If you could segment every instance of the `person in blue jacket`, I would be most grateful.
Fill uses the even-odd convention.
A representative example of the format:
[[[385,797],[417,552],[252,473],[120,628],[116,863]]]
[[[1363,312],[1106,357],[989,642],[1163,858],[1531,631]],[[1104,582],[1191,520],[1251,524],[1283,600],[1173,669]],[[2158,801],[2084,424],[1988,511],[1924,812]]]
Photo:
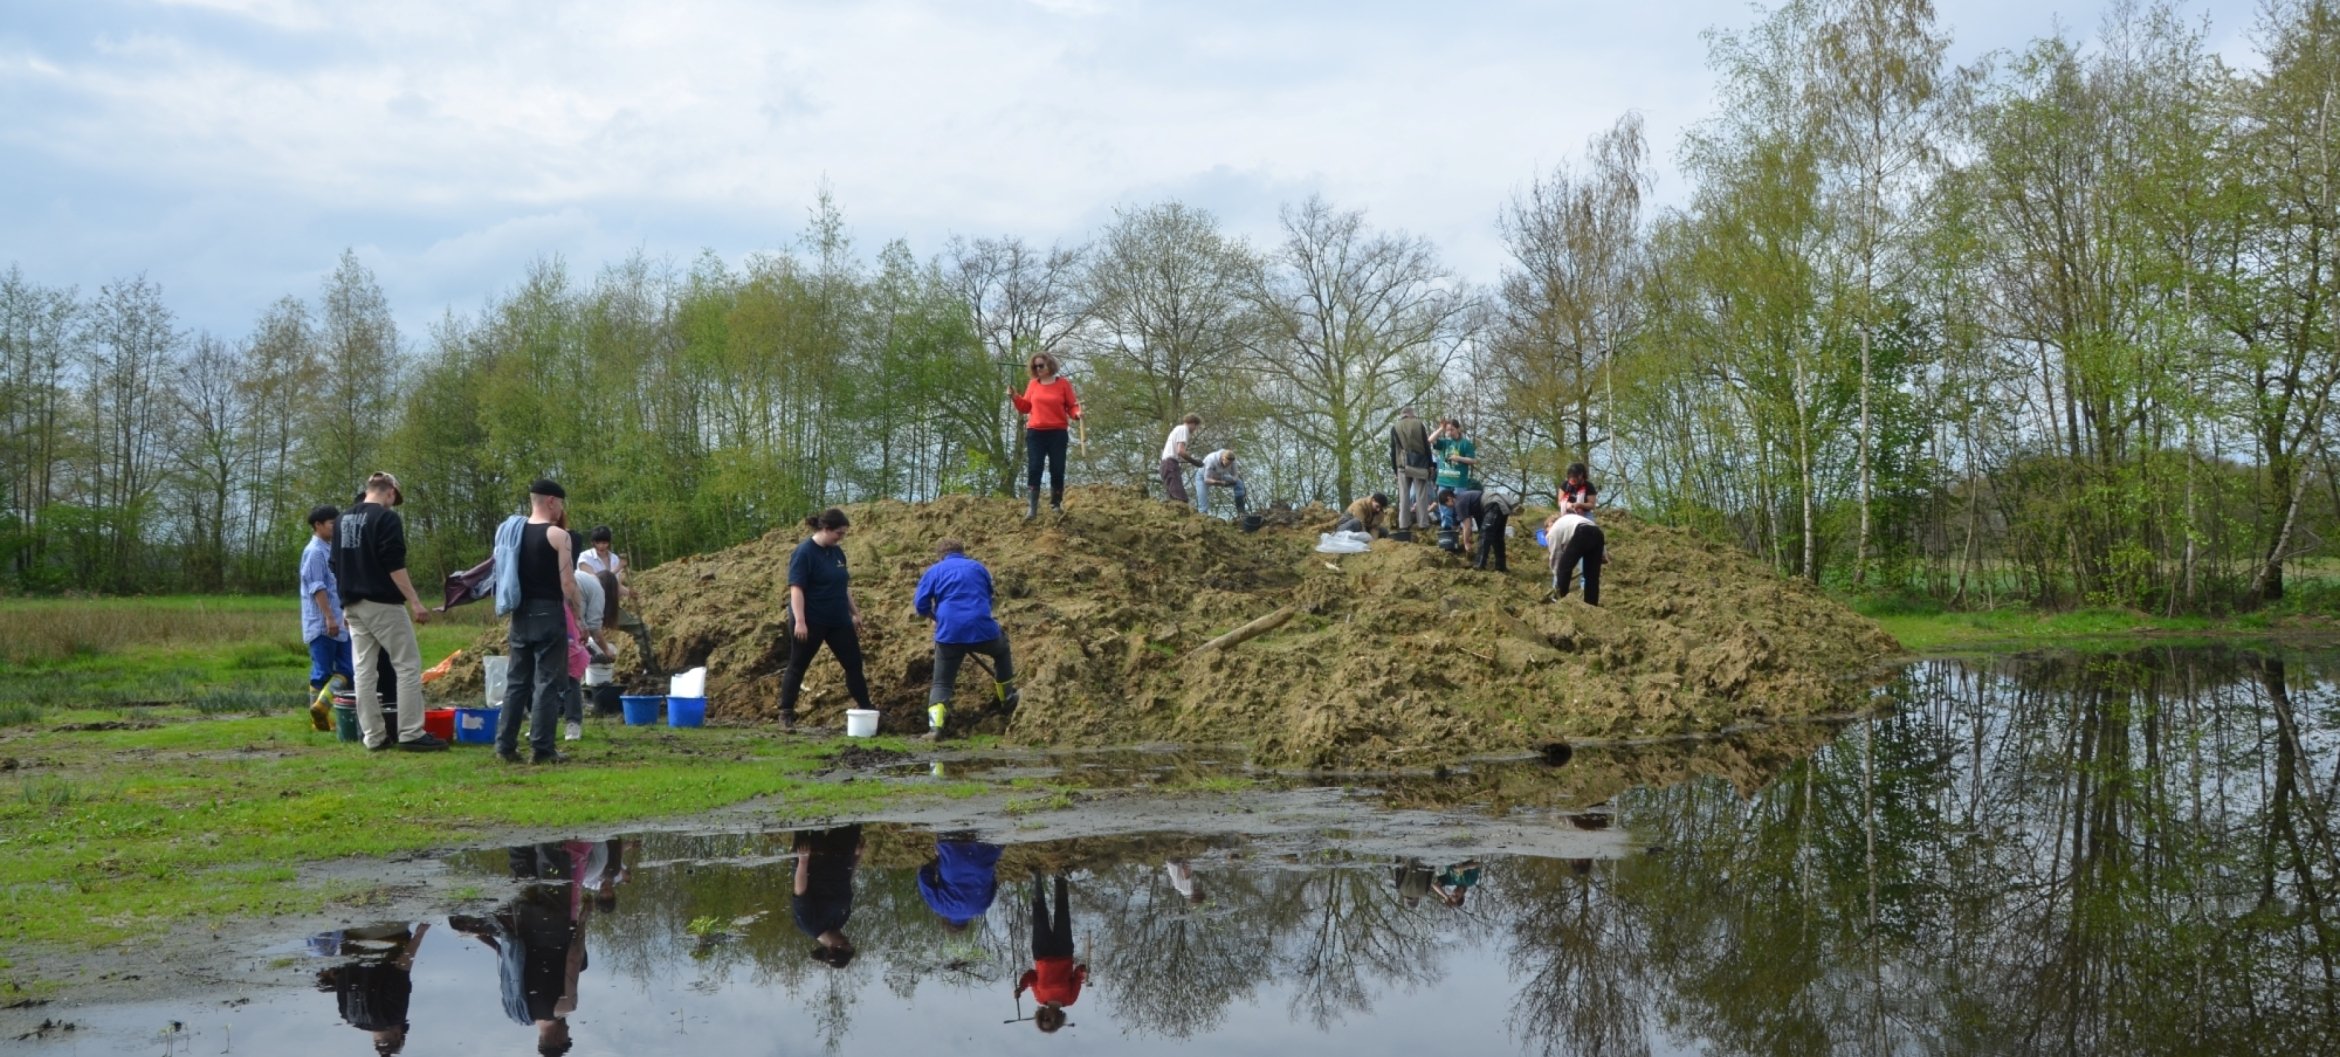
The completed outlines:
[[[951,834],[938,839],[934,858],[917,872],[917,884],[922,898],[952,933],[964,932],[972,921],[985,915],[997,896],[997,865],[1005,849],[998,845],[976,841],[966,834]]]
[[[991,659],[996,701],[1011,711],[1018,701],[1010,646],[1002,628],[993,617],[993,581],[987,567],[965,555],[963,542],[947,537],[937,544],[940,559],[922,574],[913,601],[918,616],[935,621],[935,650],[929,702],[930,731],[925,736],[929,741],[942,739],[959,669],[968,654],[981,654]]]

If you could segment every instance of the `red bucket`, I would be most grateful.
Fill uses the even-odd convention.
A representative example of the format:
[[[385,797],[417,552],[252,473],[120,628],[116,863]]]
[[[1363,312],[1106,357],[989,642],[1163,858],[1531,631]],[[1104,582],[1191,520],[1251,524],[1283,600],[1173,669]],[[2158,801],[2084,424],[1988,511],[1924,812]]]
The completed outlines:
[[[424,714],[423,725],[426,733],[450,744],[455,740],[455,710],[451,708],[427,710]]]

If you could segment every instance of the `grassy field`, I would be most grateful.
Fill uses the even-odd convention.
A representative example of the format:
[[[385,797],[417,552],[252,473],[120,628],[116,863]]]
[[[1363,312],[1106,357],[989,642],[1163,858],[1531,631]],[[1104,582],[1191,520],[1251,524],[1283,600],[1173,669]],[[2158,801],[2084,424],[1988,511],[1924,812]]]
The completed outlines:
[[[305,707],[307,666],[294,604],[279,599],[165,599],[0,601],[0,965],[26,966],[25,948],[104,946],[156,928],[366,900],[363,886],[315,887],[299,882],[301,864],[347,857],[375,857],[477,843],[513,829],[600,830],[631,821],[695,813],[776,794],[793,816],[816,817],[863,809],[904,789],[878,782],[833,782],[816,776],[842,739],[783,738],[761,729],[625,727],[597,719],[582,742],[564,744],[578,765],[552,769],[502,765],[485,747],[464,746],[442,753],[371,752],[310,729]],[[422,629],[423,653],[431,663],[475,639],[489,613],[477,607]],[[922,795],[965,795],[988,787],[940,783],[921,787]],[[896,738],[861,745],[904,747]]]

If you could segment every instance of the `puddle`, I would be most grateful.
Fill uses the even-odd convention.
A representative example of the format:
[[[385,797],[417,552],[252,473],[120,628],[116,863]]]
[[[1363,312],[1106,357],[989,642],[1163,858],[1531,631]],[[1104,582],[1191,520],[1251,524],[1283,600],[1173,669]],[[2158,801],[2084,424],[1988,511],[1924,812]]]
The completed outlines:
[[[1042,817],[642,832],[454,853],[443,864],[457,899],[434,914],[251,942],[180,972],[186,991],[170,1000],[4,1013],[5,1041],[49,1018],[76,1028],[0,1045],[33,1053],[361,1054],[378,1045],[416,1054],[621,1053],[1168,1051],[1562,1054],[2195,1054],[2340,1052],[2340,844],[2340,656],[2159,650],[1913,666],[1890,690],[1895,709],[1861,724],[1791,726],[1680,745],[1585,746],[1560,768],[1513,762],[1379,780],[1273,777],[1269,791],[1180,812],[1177,798],[1134,798],[1146,811],[1077,803]],[[964,762],[971,774],[1181,788],[1238,771],[1211,754],[1135,752]],[[1026,973],[1065,1021],[1046,1033]]]

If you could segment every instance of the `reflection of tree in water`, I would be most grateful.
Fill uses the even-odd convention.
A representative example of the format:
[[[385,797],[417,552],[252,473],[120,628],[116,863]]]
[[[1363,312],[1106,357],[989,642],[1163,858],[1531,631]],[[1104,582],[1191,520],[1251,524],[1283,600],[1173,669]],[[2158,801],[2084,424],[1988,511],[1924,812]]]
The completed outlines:
[[[1637,833],[1668,847],[1664,859],[1620,866],[1614,894],[1647,941],[1645,970],[1668,1021],[1706,1038],[1721,1052],[2221,1053],[2333,1052],[2340,1044],[2331,962],[2339,953],[2327,911],[2335,878],[2333,788],[2315,777],[2338,766],[2330,673],[2304,679],[2278,662],[2224,651],[2148,651],[2129,655],[2016,659],[1979,674],[1952,664],[1918,665],[1907,685],[1908,704],[1744,802],[1709,785],[1650,791],[1626,798],[1627,820]],[[2303,694],[2327,707],[2297,708]]]
[[[1509,922],[1511,972],[1518,989],[1510,1024],[1513,1035],[1532,1050],[1546,1054],[1576,1054],[1585,1057],[1642,1057],[1650,1052],[1645,1012],[1649,991],[1640,974],[1648,959],[1641,949],[1645,941],[1605,889],[1609,865],[1589,861],[1517,860],[1507,863],[1506,874],[1517,910]]]

